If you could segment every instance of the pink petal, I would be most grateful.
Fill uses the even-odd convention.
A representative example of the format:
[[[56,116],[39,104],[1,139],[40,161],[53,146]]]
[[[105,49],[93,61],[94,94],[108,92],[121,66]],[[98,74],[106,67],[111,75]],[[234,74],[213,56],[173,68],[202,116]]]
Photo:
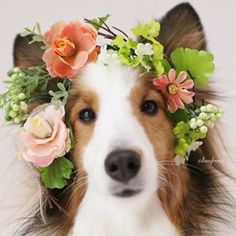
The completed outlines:
[[[56,75],[62,78],[65,77],[69,77],[69,78],[75,75],[76,74],[76,70],[75,72],[70,65],[66,64],[60,60],[56,60],[53,65],[53,70]]]
[[[169,99],[171,100],[168,100],[168,109],[171,113],[175,112],[178,108],[178,107],[173,99]]]
[[[175,95],[173,99],[178,108],[183,109],[184,109],[185,106],[184,106],[183,102],[182,102],[180,97],[179,94],[177,95]]]
[[[44,38],[45,36],[45,43],[47,46],[51,46],[52,44],[52,43],[58,35],[65,24],[65,22],[59,21],[52,25],[51,29],[45,33]]]
[[[77,45],[78,49],[78,51],[87,51],[88,53],[88,54],[92,52],[95,49],[96,45],[96,41],[92,36],[91,34],[87,33],[85,33],[80,39]]]
[[[57,75],[58,74],[54,73],[53,66],[54,61],[57,60],[57,56],[51,48],[50,48],[48,49],[44,52],[44,53],[42,58],[46,65],[47,70],[49,73],[51,77],[57,77]]]
[[[97,32],[96,30],[92,25],[85,23],[81,23],[79,27],[80,29],[83,33],[87,33],[91,34],[91,35],[95,40],[97,36]]]
[[[176,72],[173,68],[171,69],[170,70],[168,74],[168,76],[170,83],[175,83]]]
[[[83,34],[84,33],[80,30],[79,23],[68,23],[62,30],[60,36],[61,37],[69,37],[74,43],[78,43],[78,42],[82,36]]]
[[[169,81],[166,75],[162,75],[157,78],[154,78],[153,81],[153,85],[157,87],[157,88],[161,90],[164,95],[168,95],[167,91],[167,87],[169,83]]]
[[[179,86],[180,89],[192,89],[194,85],[194,84],[193,80],[190,79],[181,84]]]
[[[183,101],[184,103],[189,104],[193,102],[193,101],[192,97],[196,94],[194,92],[190,92],[186,90],[181,90],[179,93],[179,95]]]
[[[183,71],[181,71],[178,75],[175,81],[176,84],[179,84],[185,80],[187,76],[187,72]]]
[[[73,70],[77,70],[84,66],[86,63],[88,59],[88,53],[86,51],[82,51],[80,52],[79,52],[71,63],[71,66]]]
[[[54,157],[50,156],[42,158],[37,158],[34,162],[35,164],[41,167],[46,167],[50,165],[54,160]]]

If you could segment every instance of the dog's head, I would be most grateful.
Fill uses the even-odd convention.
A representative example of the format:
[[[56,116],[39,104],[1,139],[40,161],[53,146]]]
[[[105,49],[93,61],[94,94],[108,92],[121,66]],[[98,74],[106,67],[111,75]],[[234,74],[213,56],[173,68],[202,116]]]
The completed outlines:
[[[72,159],[76,169],[76,175],[72,184],[70,200],[74,207],[69,206],[69,210],[74,214],[78,205],[84,197],[93,197],[107,203],[116,203],[126,207],[127,205],[137,207],[155,197],[161,200],[165,209],[175,223],[179,223],[178,217],[172,212],[172,208],[178,208],[187,191],[189,173],[187,169],[177,167],[173,164],[175,140],[172,132],[173,126],[168,116],[165,98],[153,87],[152,78],[148,73],[142,73],[138,70],[124,65],[118,64],[109,67],[96,62],[87,65],[73,82],[72,91],[66,109],[66,119],[73,129],[75,138],[75,146],[72,152]],[[159,40],[165,47],[165,53],[167,57],[175,48],[182,47],[204,49],[206,45],[200,21],[196,13],[189,4],[182,4],[169,11],[161,21],[162,28],[160,33]],[[17,38],[14,53],[15,65],[22,68],[39,64],[42,56],[40,52],[40,44],[26,47],[27,39]],[[174,190],[168,186],[175,185]]]

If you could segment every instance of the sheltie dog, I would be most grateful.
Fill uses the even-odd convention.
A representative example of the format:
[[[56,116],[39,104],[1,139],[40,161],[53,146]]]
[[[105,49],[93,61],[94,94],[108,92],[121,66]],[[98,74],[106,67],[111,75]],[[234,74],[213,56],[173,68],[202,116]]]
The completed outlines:
[[[90,63],[83,70],[73,84],[73,90],[66,108],[66,119],[72,126],[75,136],[75,147],[70,155],[76,169],[69,185],[66,189],[51,192],[64,211],[46,205],[46,222],[42,222],[39,212],[32,218],[23,223],[16,235],[96,236],[133,236],[218,235],[226,235],[218,232],[220,223],[230,223],[232,203],[231,198],[220,181],[219,176],[225,174],[225,170],[218,161],[211,164],[199,161],[204,157],[205,160],[222,159],[219,152],[220,145],[215,145],[216,133],[209,133],[201,148],[191,154],[187,163],[178,167],[173,163],[175,139],[172,132],[173,126],[167,115],[167,111],[163,96],[153,88],[152,79],[142,74],[136,69],[120,65],[114,66],[109,69],[97,63]],[[194,9],[187,3],[183,3],[170,10],[160,21],[162,27],[158,40],[164,45],[166,56],[177,47],[184,47],[200,49],[206,49],[206,40],[200,20]],[[28,38],[17,37],[14,46],[14,57],[15,67],[26,68],[41,63],[42,54],[39,43],[28,45]],[[202,91],[198,90],[195,97],[198,101],[210,99],[214,96],[212,91]]]

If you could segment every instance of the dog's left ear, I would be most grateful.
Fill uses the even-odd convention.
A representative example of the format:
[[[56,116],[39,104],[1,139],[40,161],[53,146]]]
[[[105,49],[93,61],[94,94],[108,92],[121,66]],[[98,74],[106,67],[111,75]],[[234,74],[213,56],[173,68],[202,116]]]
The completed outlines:
[[[165,49],[165,53],[169,56],[170,52],[179,47],[191,48],[200,49],[206,49],[206,44],[205,37],[200,19],[198,15],[192,6],[188,3],[181,3],[173,8],[160,20],[161,26],[161,30],[158,39],[163,45]]]

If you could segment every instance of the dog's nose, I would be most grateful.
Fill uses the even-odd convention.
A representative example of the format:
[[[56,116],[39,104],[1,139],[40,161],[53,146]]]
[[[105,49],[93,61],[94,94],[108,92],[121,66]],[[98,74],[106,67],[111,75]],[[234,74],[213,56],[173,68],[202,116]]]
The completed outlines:
[[[118,150],[111,152],[107,157],[105,161],[105,169],[107,174],[113,179],[122,182],[128,182],[128,181],[136,176],[141,166],[141,159],[139,154],[134,151],[130,150]]]

